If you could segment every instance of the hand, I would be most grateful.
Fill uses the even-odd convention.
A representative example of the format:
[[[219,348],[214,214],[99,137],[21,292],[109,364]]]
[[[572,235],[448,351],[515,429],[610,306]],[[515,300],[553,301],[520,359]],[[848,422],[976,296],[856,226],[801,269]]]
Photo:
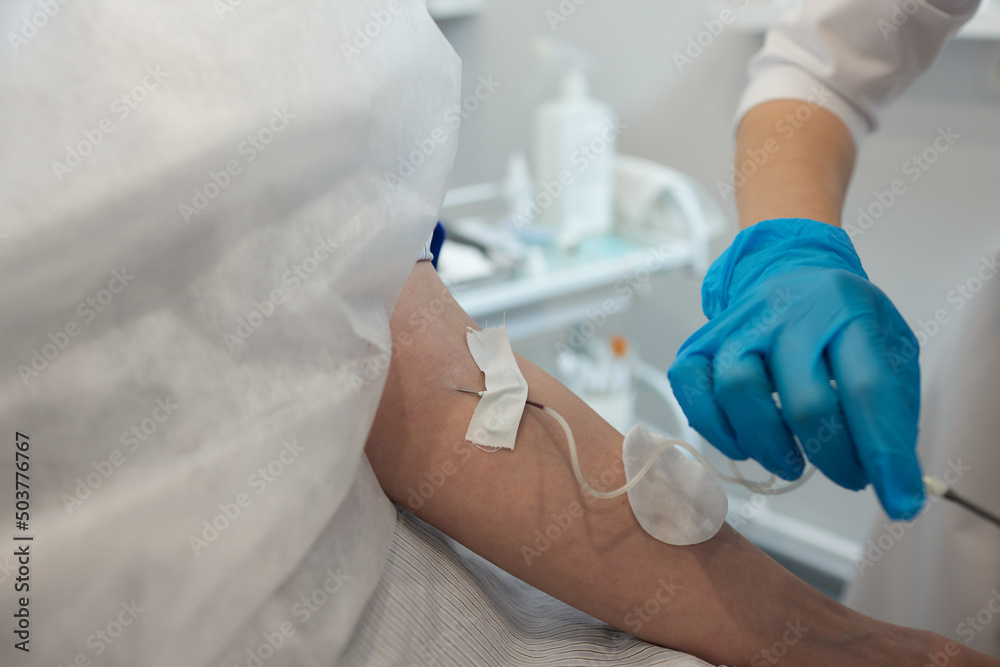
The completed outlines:
[[[918,343],[909,327],[884,293],[870,283],[846,233],[836,227],[802,218],[764,221],[740,233],[730,248],[712,265],[703,283],[703,307],[710,321],[685,342],[668,374],[674,391],[692,426],[723,453],[737,460],[753,458],[784,479],[798,479],[804,468],[803,453],[835,483],[855,491],[872,483],[885,510],[894,519],[911,519],[924,503],[922,477],[915,450],[919,407]],[[774,391],[779,396],[780,410],[771,397]]]

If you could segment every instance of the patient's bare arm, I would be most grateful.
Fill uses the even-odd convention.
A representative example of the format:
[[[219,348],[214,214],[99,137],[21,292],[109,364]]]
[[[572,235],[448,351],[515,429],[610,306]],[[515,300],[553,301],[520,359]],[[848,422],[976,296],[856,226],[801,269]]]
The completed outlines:
[[[698,546],[674,547],[653,539],[638,526],[625,496],[597,501],[581,491],[571,469],[564,433],[549,416],[530,406],[525,409],[514,451],[486,453],[463,440],[478,399],[455,388],[483,390],[483,376],[469,353],[465,338],[466,328],[475,324],[450,297],[429,262],[418,262],[398,301],[391,323],[396,351],[366,452],[388,497],[458,541],[519,578],[585,612],[651,642],[688,652],[715,664],[736,665],[766,664],[780,653],[787,665],[921,665],[929,661],[928,652],[947,655],[950,667],[1000,665],[993,660],[946,642],[939,636],[880,623],[845,608],[804,584],[727,526],[712,539]],[[622,436],[559,383],[526,360],[517,358],[529,386],[529,399],[551,406],[568,420],[576,436],[585,477],[596,487],[610,490],[624,483],[621,455]]]

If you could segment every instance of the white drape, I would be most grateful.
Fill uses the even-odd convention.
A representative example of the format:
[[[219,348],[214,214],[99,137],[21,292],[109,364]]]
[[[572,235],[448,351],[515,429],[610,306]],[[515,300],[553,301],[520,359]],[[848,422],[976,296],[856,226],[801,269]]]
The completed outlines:
[[[0,234],[0,412],[3,431],[0,465],[2,615],[8,628],[15,610],[12,534],[30,535],[30,654],[17,650],[7,629],[0,647],[0,664],[74,664],[81,657],[100,665],[331,664],[342,649],[381,569],[396,519],[362,452],[383,385],[390,344],[387,317],[435,219],[453,160],[457,133],[447,109],[458,101],[461,65],[419,0],[219,0],[44,2],[13,0],[0,7]],[[14,530],[15,430],[30,438],[30,521],[28,531]]]

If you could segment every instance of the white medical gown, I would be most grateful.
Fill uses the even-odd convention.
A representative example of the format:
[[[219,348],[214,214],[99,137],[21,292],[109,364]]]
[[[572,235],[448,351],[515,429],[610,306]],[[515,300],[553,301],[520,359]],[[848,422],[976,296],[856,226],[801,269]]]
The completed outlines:
[[[779,99],[802,99],[828,109],[845,122],[858,144],[877,127],[883,111],[933,64],[945,42],[972,18],[982,0],[803,0],[786,11],[768,32],[764,46],[750,63],[751,80],[744,93],[736,116],[737,122],[751,108],[764,102]]]
[[[362,454],[381,391],[390,350],[389,312],[435,221],[454,156],[461,63],[418,0],[257,0],[6,1],[0,5],[0,350],[0,441],[0,591],[0,665],[330,665],[341,651],[383,568],[396,517]],[[29,545],[27,605],[30,613],[30,654],[17,650],[11,633],[18,546]],[[14,528],[16,432],[29,441],[27,530]]]

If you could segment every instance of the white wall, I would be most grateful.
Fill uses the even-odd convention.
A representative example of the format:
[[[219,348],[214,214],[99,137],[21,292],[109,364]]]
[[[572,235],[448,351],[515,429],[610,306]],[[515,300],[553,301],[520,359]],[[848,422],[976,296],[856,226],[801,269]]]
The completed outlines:
[[[530,126],[533,107],[553,93],[553,79],[542,71],[529,51],[532,39],[542,36],[565,40],[587,50],[596,59],[591,78],[593,95],[615,105],[628,127],[619,140],[621,151],[664,162],[691,175],[715,192],[717,181],[729,179],[732,160],[732,116],[744,82],[746,61],[760,45],[760,37],[728,30],[680,73],[672,58],[718,9],[717,4],[668,0],[588,0],[577,6],[568,20],[551,29],[544,12],[559,9],[559,0],[489,0],[482,16],[445,22],[442,28],[463,58],[466,94],[474,90],[478,77],[492,75],[502,87],[464,122],[453,185],[462,185],[502,177],[510,149],[530,149]],[[1000,46],[987,42],[957,42],[949,45],[934,69],[889,112],[882,131],[864,146],[848,202],[845,223],[855,219],[857,206],[868,206],[895,178],[905,179],[903,163],[932,144],[938,128],[952,127],[962,137],[917,183],[908,183],[908,191],[855,243],[872,279],[889,294],[914,328],[942,308],[953,313],[946,294],[973,275],[982,255],[1000,249],[1000,94],[983,85],[988,61],[1000,80]],[[654,280],[648,303],[614,323],[635,338],[646,360],[665,368],[686,336],[702,323],[698,280],[679,275]],[[782,510],[824,525],[848,537],[863,539],[870,521],[879,516],[870,491],[854,495],[819,481],[808,490],[776,502]],[[922,359],[932,364],[945,336],[934,336],[924,348]],[[717,243],[720,252],[729,238]]]

